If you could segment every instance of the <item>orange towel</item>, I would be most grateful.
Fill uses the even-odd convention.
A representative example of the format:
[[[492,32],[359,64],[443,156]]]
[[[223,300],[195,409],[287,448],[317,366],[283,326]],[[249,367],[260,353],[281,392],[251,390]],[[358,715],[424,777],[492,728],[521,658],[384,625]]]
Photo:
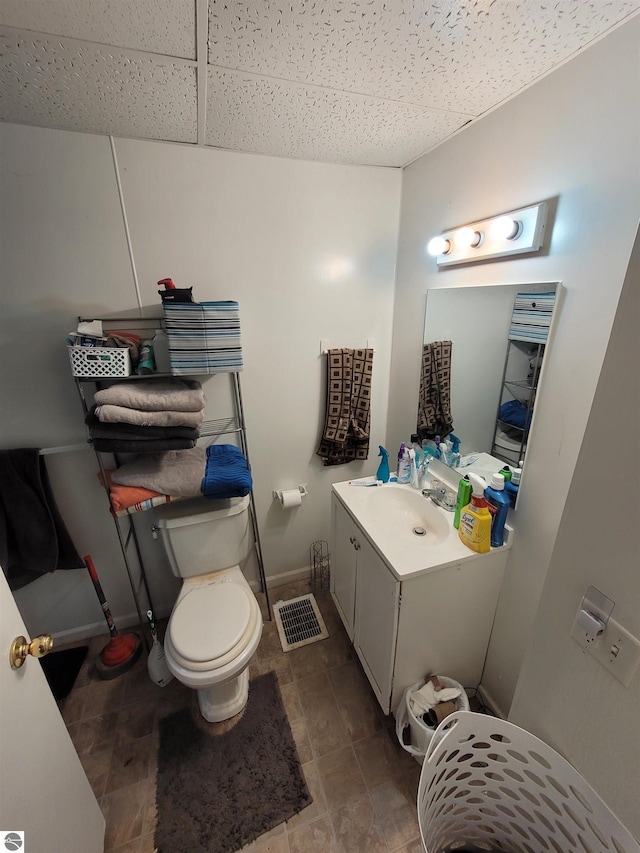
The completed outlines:
[[[152,498],[161,496],[160,493],[139,487],[130,486],[126,486],[113,482],[112,478],[113,470],[105,470],[108,485],[110,492],[110,499],[112,511],[117,512],[124,510],[136,504]],[[98,479],[104,487],[104,481],[101,472],[98,472]]]

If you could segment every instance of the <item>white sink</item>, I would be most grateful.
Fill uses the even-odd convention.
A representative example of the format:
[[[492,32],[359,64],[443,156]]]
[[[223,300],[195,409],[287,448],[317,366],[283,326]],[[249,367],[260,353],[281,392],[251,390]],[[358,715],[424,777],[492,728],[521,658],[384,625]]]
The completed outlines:
[[[418,491],[398,485],[390,484],[382,487],[365,488],[365,505],[371,517],[371,523],[378,527],[389,525],[397,536],[416,538],[432,545],[443,542],[447,539],[451,526],[441,509]]]
[[[355,486],[347,481],[333,484],[333,491],[367,536],[397,578],[401,580],[481,556],[463,544],[453,524],[454,513],[445,510],[410,486],[390,483],[379,486]],[[510,534],[502,548],[510,548],[511,540]]]

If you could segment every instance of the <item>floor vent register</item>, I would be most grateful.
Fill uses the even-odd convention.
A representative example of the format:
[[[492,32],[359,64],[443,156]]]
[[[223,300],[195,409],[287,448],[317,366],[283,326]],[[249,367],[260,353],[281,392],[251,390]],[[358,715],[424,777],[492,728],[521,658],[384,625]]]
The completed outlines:
[[[286,601],[279,601],[273,605],[274,615],[282,647],[285,652],[327,638],[329,635],[313,594],[308,594]]]

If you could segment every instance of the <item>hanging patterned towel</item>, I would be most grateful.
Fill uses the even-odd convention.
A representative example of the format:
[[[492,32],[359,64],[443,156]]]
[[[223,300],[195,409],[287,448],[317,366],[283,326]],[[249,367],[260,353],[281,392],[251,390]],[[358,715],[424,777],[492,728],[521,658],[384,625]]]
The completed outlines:
[[[327,355],[327,398],[325,424],[322,438],[316,454],[322,457],[326,466],[368,459],[373,349],[331,349]]]
[[[452,341],[438,341],[423,345],[417,427],[417,431],[420,439],[433,439],[438,435],[444,439],[453,429],[453,422],[450,409],[450,385]]]

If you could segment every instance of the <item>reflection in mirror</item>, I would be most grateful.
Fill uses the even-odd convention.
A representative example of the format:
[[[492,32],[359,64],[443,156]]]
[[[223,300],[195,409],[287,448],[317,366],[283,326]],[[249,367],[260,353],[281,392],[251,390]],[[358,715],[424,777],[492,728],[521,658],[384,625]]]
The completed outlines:
[[[425,425],[425,397],[429,397],[429,371],[425,372],[425,361],[444,351],[441,345],[451,341],[450,363],[441,363],[441,371],[430,370],[430,375],[441,385],[432,396],[439,400],[439,392],[443,391],[443,416],[446,421],[446,389],[448,379],[449,409],[453,432],[460,440],[461,465],[459,474],[474,471],[486,477],[501,469],[505,463],[515,469],[525,457],[536,396],[539,392],[544,355],[557,301],[558,282],[529,284],[457,287],[430,289],[427,294],[423,360],[417,430],[421,438],[431,437]]]

